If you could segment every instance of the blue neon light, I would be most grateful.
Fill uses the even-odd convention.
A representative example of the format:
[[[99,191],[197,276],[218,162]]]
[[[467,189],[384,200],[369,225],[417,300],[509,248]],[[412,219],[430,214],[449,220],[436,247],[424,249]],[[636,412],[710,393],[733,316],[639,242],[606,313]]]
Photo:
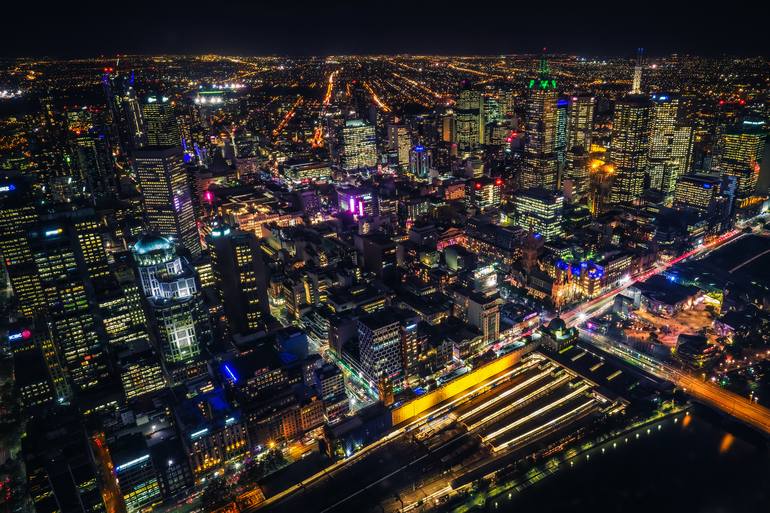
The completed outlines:
[[[420,145],[416,146],[415,146],[414,150],[418,152],[421,152],[425,150],[424,146]]]
[[[225,370],[232,380],[233,382],[237,382],[239,380],[233,371],[229,366],[230,365],[225,364],[224,367]]]
[[[710,189],[712,186],[712,184],[706,183],[704,183],[703,186],[704,189]]]

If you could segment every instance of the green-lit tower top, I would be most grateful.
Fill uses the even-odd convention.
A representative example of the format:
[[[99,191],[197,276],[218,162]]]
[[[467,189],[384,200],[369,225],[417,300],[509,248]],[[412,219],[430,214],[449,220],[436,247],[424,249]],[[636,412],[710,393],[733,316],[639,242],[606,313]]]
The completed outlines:
[[[540,60],[538,75],[537,79],[531,79],[529,83],[529,89],[536,89],[547,90],[551,89],[554,90],[558,87],[556,81],[550,74],[550,69],[545,55],[543,55]]]

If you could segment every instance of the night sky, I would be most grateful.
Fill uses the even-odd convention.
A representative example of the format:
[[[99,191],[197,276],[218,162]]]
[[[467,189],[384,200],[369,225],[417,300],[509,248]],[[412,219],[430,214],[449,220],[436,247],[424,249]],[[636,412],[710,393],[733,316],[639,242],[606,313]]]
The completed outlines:
[[[770,21],[759,3],[730,1],[717,8],[714,2],[700,2],[697,7],[674,6],[674,2],[651,2],[624,0],[613,2],[578,0],[569,3],[549,1],[454,1],[316,2],[284,0],[279,2],[210,0],[206,1],[87,0],[83,1],[60,1],[46,8],[48,2],[18,1],[3,6],[3,27],[0,31],[0,55],[7,57],[32,56],[78,57],[130,53],[201,53],[309,55],[393,53],[406,52],[433,54],[486,54],[535,52],[546,46],[550,52],[608,56],[633,56],[637,47],[644,47],[649,55],[666,55],[673,52],[709,55],[770,55],[770,38],[766,34]]]

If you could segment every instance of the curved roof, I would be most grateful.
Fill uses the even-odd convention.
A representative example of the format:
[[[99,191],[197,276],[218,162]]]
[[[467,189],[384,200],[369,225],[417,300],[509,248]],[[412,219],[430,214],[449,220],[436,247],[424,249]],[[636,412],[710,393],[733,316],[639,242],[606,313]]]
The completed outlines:
[[[137,254],[142,255],[157,251],[166,251],[173,248],[172,242],[168,239],[162,236],[155,234],[148,234],[150,235],[145,235],[140,238],[133,247],[133,251]]]
[[[548,326],[549,330],[554,331],[562,331],[566,330],[567,326],[563,319],[559,317],[555,317],[555,318],[551,320]]]

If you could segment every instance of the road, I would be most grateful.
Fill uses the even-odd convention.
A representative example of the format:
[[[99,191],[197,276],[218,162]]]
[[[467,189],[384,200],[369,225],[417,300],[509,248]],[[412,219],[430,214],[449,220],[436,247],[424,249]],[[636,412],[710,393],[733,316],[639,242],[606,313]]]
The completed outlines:
[[[635,351],[621,342],[615,341],[608,337],[580,329],[581,339],[594,345],[612,354],[616,355],[656,376],[670,381],[695,398],[765,432],[770,434],[770,410],[745,398],[693,375],[656,360],[649,356]]]
[[[619,286],[597,297],[561,314],[561,318],[570,326],[579,324],[589,318],[599,314],[607,307],[612,304],[616,295],[638,282],[642,282],[654,275],[659,274],[680,262],[686,259],[718,248],[741,238],[744,234],[738,230],[732,230],[709,242],[701,245],[694,249],[686,252],[666,262],[657,263],[653,268],[627,280]]]

